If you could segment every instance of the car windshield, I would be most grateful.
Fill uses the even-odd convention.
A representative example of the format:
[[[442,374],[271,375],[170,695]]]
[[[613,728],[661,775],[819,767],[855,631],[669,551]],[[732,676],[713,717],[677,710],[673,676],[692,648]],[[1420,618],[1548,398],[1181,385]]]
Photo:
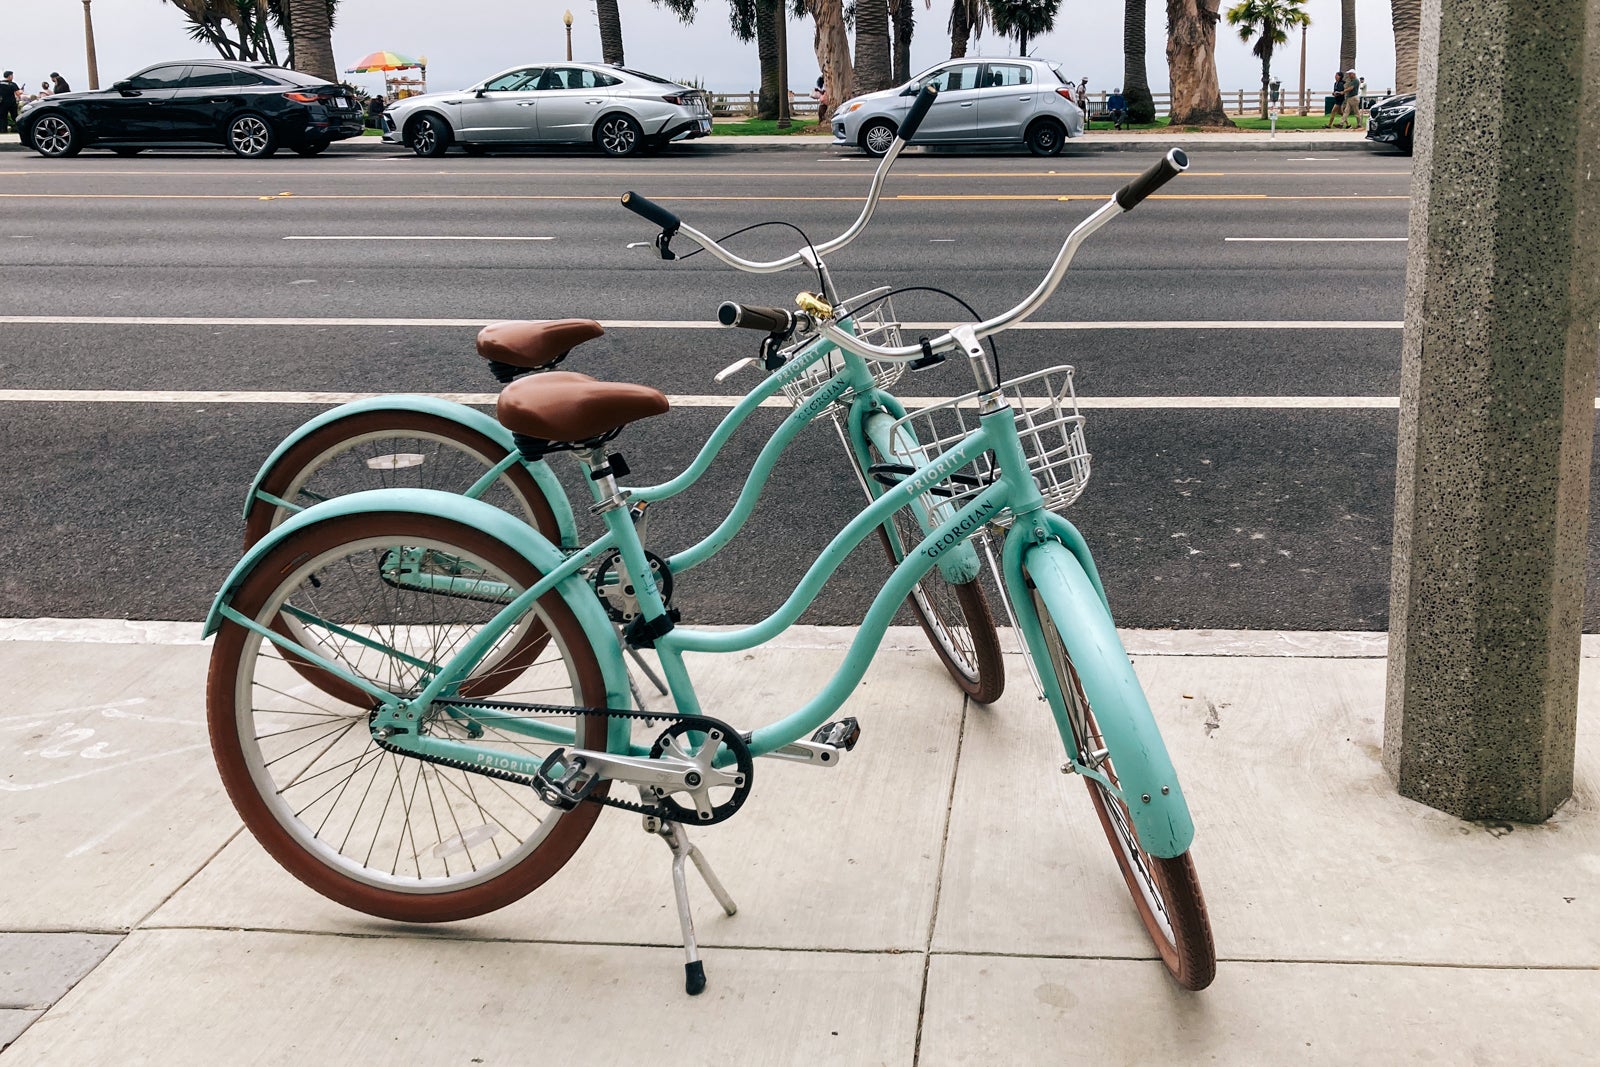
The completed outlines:
[[[629,68],[617,67],[619,71],[644,80],[660,84],[670,85],[674,83],[668,79]]]
[[[331,84],[324,79],[315,77],[301,72],[279,67],[270,66],[252,67],[255,72],[265,75],[283,83],[305,86],[317,86]]]

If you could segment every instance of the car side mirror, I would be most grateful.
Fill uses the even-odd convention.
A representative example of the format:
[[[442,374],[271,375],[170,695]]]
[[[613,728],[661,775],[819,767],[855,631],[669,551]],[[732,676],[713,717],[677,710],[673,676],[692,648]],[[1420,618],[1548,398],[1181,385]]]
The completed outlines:
[[[904,96],[916,96],[920,89],[918,85],[912,84],[903,89],[899,95]]]
[[[487,92],[486,88],[479,88],[474,92],[475,97],[481,99],[485,97]]]
[[[125,92],[131,90],[132,86],[131,80],[120,80],[111,85],[112,91]]]

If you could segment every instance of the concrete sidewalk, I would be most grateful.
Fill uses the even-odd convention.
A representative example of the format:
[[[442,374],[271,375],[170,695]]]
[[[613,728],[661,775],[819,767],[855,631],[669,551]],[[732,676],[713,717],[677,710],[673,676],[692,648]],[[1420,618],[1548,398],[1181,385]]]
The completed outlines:
[[[1576,796],[1545,826],[1463,822],[1398,797],[1378,762],[1383,704],[1383,635],[1130,633],[1127,639],[1200,826],[1195,851],[1221,957],[1216,985],[1199,995],[1180,992],[1154,961],[1080,784],[1057,773],[1061,753],[1020,661],[1008,656],[1009,691],[991,708],[964,705],[914,630],[895,630],[850,709],[864,724],[862,744],[834,771],[761,761],[752,800],[734,820],[694,836],[741,907],[725,918],[700,883],[691,885],[710,986],[701,998],[685,997],[667,851],[623,812],[607,812],[579,856],[536,894],[492,916],[427,930],[376,921],[318,898],[272,863],[240,827],[216,777],[205,741],[203,687],[208,651],[192,625],[41,622],[0,624],[0,667],[16,695],[0,720],[0,1031],[12,1064],[529,1063],[539,1048],[597,1064],[1038,1064],[1062,1062],[1080,1049],[1102,1064],[1593,1063],[1600,1032],[1600,663],[1584,661]],[[774,719],[809,693],[839,658],[849,630],[795,629],[758,653],[696,660],[707,708],[746,727]]]
[[[1062,156],[1128,151],[1153,152],[1172,145],[1210,151],[1312,150],[1321,151],[1394,151],[1389,147],[1365,140],[1365,131],[1328,130],[1281,130],[1275,135],[1261,130],[1218,133],[1181,133],[1162,129],[1142,131],[1092,131],[1067,143]],[[867,158],[855,148],[835,148],[831,136],[813,135],[773,136],[717,136],[674,143],[667,158],[749,151],[827,151]],[[386,152],[410,155],[405,148],[383,143],[379,137],[360,137],[336,143],[328,150],[331,155],[358,152]],[[1028,157],[1027,150],[978,147],[932,147],[919,145],[907,151],[936,155],[1013,154]],[[0,134],[0,151],[24,151],[16,134]],[[582,149],[556,148],[547,151],[574,152]],[[189,151],[212,151],[200,146]],[[525,149],[527,153],[537,153],[540,149]]]

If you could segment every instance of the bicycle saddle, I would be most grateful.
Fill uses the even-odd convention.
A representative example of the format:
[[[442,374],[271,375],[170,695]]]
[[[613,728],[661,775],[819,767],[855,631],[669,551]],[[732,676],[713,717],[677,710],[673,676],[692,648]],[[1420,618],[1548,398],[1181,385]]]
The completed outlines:
[[[497,418],[512,433],[553,442],[572,443],[588,441],[613,433],[629,423],[668,411],[668,399],[659,391],[643,385],[599,381],[577,372],[549,372],[518,379],[501,391],[497,405]]]
[[[600,336],[605,332],[596,321],[585,319],[562,319],[545,321],[503,321],[484,326],[477,335],[476,345],[478,353],[489,361],[503,382],[525,371],[551,366],[559,362],[578,344]],[[498,373],[501,368],[509,372],[505,377]]]

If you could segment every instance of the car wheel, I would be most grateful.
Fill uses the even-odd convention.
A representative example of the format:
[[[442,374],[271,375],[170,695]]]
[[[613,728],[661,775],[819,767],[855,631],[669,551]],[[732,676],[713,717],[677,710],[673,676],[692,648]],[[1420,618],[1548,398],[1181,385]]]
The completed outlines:
[[[111,149],[114,154],[123,157],[130,157],[135,156],[141,153],[143,149],[136,147],[116,147]]]
[[[74,123],[63,115],[53,112],[37,118],[32,125],[31,138],[34,149],[45,157],[59,158],[77,155],[82,149],[82,136]]]
[[[483,156],[487,153],[487,148],[480,144],[464,143],[460,146],[467,155],[476,157]]]
[[[1060,153],[1065,139],[1065,130],[1059,122],[1049,119],[1043,119],[1035,122],[1027,131],[1026,142],[1031,152],[1038,156],[1053,156]]]
[[[639,123],[629,116],[621,114],[613,114],[602,118],[596,129],[595,140],[600,149],[610,156],[621,157],[631,155],[639,149],[643,142],[643,131]]]
[[[894,124],[885,120],[876,120],[867,124],[861,131],[859,138],[860,145],[867,154],[877,157],[885,155],[897,136],[897,129]]]
[[[299,155],[305,157],[311,157],[319,154],[326,150],[329,146],[329,142],[323,141],[314,141],[295,146],[294,151]]]
[[[445,153],[451,141],[451,132],[443,120],[433,115],[422,115],[410,126],[407,141],[415,155],[422,157],[436,157]]]
[[[267,121],[256,114],[245,114],[233,119],[228,128],[228,147],[238,156],[251,159],[264,158],[273,155],[277,149],[276,137]]]

